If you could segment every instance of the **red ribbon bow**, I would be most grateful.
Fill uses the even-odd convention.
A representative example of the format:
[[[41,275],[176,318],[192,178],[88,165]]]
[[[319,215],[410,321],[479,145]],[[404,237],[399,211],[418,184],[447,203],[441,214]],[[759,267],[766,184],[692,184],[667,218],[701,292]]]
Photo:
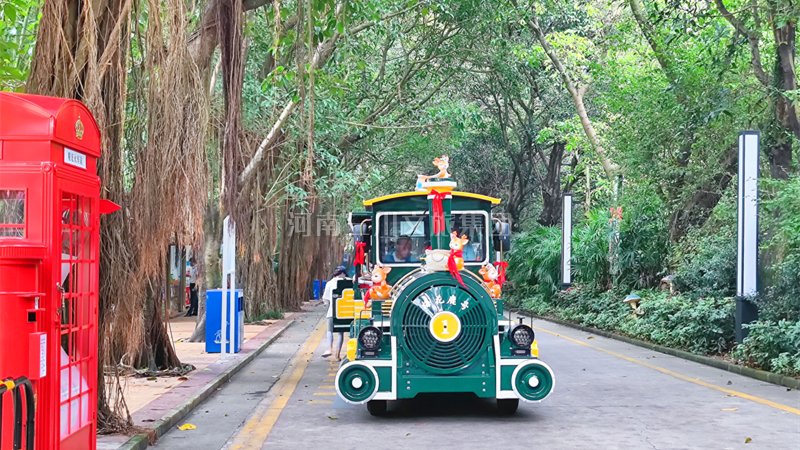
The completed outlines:
[[[435,190],[431,190],[431,195],[433,196],[432,200],[433,212],[433,233],[436,234],[443,232],[445,229],[445,222],[443,210],[442,201],[446,197],[446,193],[441,193]]]
[[[496,281],[497,284],[502,287],[506,280],[506,270],[508,266],[508,263],[504,261],[498,261],[494,263],[498,271],[498,277]]]
[[[451,274],[458,282],[462,286],[466,288],[457,266],[455,259],[455,257],[463,257],[463,251],[461,250],[456,251],[451,249],[447,264],[448,269]]]
[[[364,304],[364,308],[366,308],[369,302],[370,298],[370,288],[369,290],[368,288],[363,297]]]
[[[353,265],[356,266],[361,265],[365,263],[365,252],[366,242],[356,242],[356,250],[354,258]]]

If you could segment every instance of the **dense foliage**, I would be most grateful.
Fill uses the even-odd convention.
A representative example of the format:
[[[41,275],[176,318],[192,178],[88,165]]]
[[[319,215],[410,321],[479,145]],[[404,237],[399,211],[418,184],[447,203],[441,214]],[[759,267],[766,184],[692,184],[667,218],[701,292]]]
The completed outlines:
[[[800,375],[800,252],[797,245],[797,202],[788,199],[795,194],[800,178],[794,177],[786,181],[774,181],[766,183],[762,225],[762,293],[754,300],[759,308],[759,320],[747,326],[749,334],[742,344],[734,347],[733,313],[736,276],[736,208],[730,192],[726,193],[703,226],[690,230],[680,242],[670,245],[666,239],[666,224],[643,192],[635,197],[627,213],[620,224],[620,246],[612,247],[614,231],[608,214],[601,210],[591,211],[575,225],[573,244],[575,248],[573,259],[576,286],[565,292],[559,291],[560,229],[555,227],[539,227],[517,236],[509,260],[517,269],[509,276],[514,285],[511,303],[530,311],[628,335],[661,344],[704,354],[730,353],[731,358],[750,365],[788,375]],[[637,315],[622,300],[632,291],[643,297]],[[620,276],[612,277],[608,271],[610,256],[614,250],[619,253]]]
[[[639,291],[642,298],[638,314],[622,301],[625,297],[625,291],[613,290],[598,293],[578,286],[549,299],[539,296],[519,298],[519,305],[538,314],[549,315],[588,326],[617,332],[663,345],[699,353],[720,353],[730,349],[733,341],[733,320],[734,304],[731,298],[711,298],[695,299],[682,295],[670,296],[663,292],[652,290]]]

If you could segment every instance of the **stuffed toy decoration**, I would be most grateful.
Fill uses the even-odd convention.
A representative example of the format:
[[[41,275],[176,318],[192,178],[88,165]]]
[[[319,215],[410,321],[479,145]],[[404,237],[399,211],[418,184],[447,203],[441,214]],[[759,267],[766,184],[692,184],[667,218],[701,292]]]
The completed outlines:
[[[495,266],[487,263],[479,269],[479,273],[482,277],[486,286],[489,291],[492,298],[496,299],[501,297],[502,291],[501,285],[497,281],[500,274],[499,274]]]
[[[444,155],[440,158],[434,158],[433,163],[440,171],[436,174],[428,178],[450,178],[450,173],[448,172],[449,166],[449,157],[446,155]]]
[[[438,174],[430,175],[417,175],[417,181],[415,187],[417,191],[426,191],[425,183],[432,179],[444,179],[452,177],[448,171],[449,167],[449,156],[444,155],[433,159],[433,163],[439,170]]]
[[[372,299],[386,300],[390,298],[391,286],[386,283],[387,274],[391,271],[391,267],[387,267],[380,265],[376,265],[372,271],[371,278],[372,284],[364,298],[365,307],[368,307]]]
[[[463,250],[464,246],[470,241],[465,234],[459,237],[457,231],[453,231],[451,234],[450,245],[449,243],[450,251],[450,255],[448,261],[448,269],[453,277],[459,282],[459,284],[465,287],[463,280],[459,272],[464,269]]]

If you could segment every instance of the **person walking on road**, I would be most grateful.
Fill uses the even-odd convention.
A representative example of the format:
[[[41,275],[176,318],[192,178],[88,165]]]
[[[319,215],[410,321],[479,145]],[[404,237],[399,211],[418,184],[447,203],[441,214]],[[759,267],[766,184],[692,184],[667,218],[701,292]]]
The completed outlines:
[[[190,290],[190,306],[186,314],[186,317],[193,316],[197,316],[198,312],[198,291],[196,282],[197,274],[197,270],[194,257],[191,257],[189,261],[190,266],[187,270],[187,280],[189,284]]]
[[[346,268],[343,266],[338,266],[334,271],[332,278],[326,283],[322,297],[323,301],[327,303],[328,307],[326,315],[328,323],[327,341],[329,348],[323,353],[322,357],[328,357],[332,355],[334,351],[333,341],[334,336],[333,317],[333,293],[336,288],[339,281],[345,279],[346,275]],[[344,332],[338,332],[338,344],[336,352],[336,359],[341,361],[341,350],[343,346],[344,338]]]

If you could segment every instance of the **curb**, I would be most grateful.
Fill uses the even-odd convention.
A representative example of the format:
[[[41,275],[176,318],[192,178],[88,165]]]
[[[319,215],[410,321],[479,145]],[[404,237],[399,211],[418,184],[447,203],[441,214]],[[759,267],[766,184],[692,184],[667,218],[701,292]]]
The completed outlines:
[[[747,377],[793,389],[800,390],[800,379],[790,377],[766,371],[743,366],[697,354],[660,345],[595,328],[577,324],[560,319],[533,314],[524,310],[514,310],[538,319],[547,321],[571,328],[605,337],[684,359]]]
[[[201,390],[153,424],[153,427],[146,432],[133,435],[124,443],[117,450],[143,450],[174,427],[197,406],[211,396],[219,387],[227,382],[240,370],[252,361],[287,330],[296,320],[292,319],[286,322],[277,332],[245,357],[237,362],[226,371],[218,376]]]

